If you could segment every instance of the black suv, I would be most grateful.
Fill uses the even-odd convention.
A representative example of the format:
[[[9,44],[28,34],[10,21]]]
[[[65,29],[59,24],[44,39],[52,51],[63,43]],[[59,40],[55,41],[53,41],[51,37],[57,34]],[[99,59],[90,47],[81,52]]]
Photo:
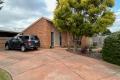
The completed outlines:
[[[25,51],[28,49],[36,49],[37,50],[40,46],[40,41],[38,37],[33,35],[18,35],[14,37],[9,40],[5,43],[5,49],[9,50],[12,49],[19,49],[24,52]]]

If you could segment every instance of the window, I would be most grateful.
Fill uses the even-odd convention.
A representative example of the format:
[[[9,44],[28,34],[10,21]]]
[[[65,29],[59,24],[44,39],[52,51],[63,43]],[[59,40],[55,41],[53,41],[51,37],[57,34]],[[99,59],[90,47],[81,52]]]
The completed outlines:
[[[36,36],[31,36],[31,40],[38,40],[38,37]]]
[[[25,40],[29,40],[29,36],[19,36],[20,39]]]

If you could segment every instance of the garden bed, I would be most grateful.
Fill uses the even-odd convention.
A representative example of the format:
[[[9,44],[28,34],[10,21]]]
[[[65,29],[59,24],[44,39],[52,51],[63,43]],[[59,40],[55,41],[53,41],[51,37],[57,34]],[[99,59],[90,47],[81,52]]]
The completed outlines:
[[[92,49],[92,51],[88,51],[87,53],[81,53],[81,49],[79,48],[75,53],[73,49],[68,50],[68,49],[66,50],[72,53],[84,56],[94,58],[100,60],[102,60],[102,56],[101,51],[103,49],[99,48]]]

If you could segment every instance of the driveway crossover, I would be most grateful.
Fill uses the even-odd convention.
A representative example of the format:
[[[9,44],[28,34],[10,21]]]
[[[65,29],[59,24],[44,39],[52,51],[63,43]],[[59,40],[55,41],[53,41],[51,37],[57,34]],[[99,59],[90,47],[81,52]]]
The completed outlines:
[[[70,53],[63,49],[42,49],[44,50],[32,51],[23,53],[18,51],[0,51],[0,68],[2,68],[10,72],[13,77],[14,80],[120,80],[120,67],[118,66],[113,65],[103,61],[97,60],[90,58],[82,56],[75,54]]]

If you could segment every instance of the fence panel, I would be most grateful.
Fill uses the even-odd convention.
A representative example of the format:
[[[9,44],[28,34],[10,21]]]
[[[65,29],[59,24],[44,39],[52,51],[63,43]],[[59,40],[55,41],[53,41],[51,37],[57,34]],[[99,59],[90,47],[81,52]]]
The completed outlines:
[[[0,48],[4,48],[5,46],[5,42],[11,38],[12,37],[0,37]]]

